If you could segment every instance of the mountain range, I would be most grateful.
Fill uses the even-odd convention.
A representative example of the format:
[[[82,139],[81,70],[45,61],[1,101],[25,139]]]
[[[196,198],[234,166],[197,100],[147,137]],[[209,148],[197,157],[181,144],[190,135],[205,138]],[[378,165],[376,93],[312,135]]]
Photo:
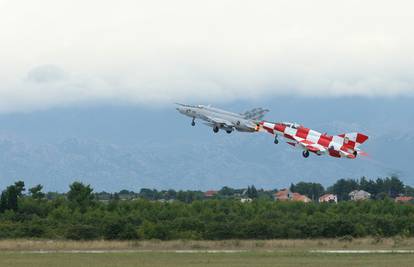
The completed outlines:
[[[77,180],[90,184],[97,191],[138,190],[143,187],[161,189],[217,189],[223,186],[246,187],[252,184],[260,188],[282,188],[299,181],[319,182],[326,186],[341,178],[358,178],[364,176],[371,178],[396,175],[409,184],[414,177],[413,153],[414,145],[414,116],[413,99],[392,98],[299,98],[286,96],[267,100],[256,99],[249,102],[217,103],[213,105],[240,112],[256,106],[272,109],[265,119],[273,121],[294,121],[319,131],[331,134],[358,131],[368,134],[371,138],[362,147],[370,156],[351,160],[312,156],[307,159],[303,158],[300,152],[283,143],[273,144],[273,137],[265,133],[213,133],[211,129],[199,123],[194,127],[190,127],[190,120],[176,112],[173,104],[164,106],[133,106],[101,104],[92,104],[24,113],[0,114],[0,189],[19,179],[24,180],[28,187],[40,183],[49,191],[66,191],[70,183]]]

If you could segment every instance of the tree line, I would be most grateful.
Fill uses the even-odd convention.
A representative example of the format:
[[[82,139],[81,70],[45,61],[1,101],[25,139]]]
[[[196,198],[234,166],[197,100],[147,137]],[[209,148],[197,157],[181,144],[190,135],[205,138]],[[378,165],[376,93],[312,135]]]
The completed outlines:
[[[237,198],[245,197],[254,199],[257,198],[262,198],[273,199],[273,193],[278,190],[270,190],[258,189],[253,185],[246,188],[236,189],[225,186],[219,190],[211,197],[206,197],[204,192],[199,190],[179,190],[177,191],[172,189],[166,190],[162,190],[143,188],[138,192],[123,190],[114,193],[102,192],[95,193],[96,198],[99,200],[124,199],[133,199],[140,198],[150,200],[176,200],[188,203],[197,200],[202,200],[208,198],[220,199]],[[58,196],[60,194],[54,193],[49,193],[51,199],[52,198]]]
[[[368,179],[365,177],[358,179],[340,179],[330,186],[325,189],[320,183],[304,182],[300,182],[296,184],[291,184],[290,189],[293,192],[297,192],[306,195],[311,199],[317,201],[318,198],[324,194],[329,193],[336,194],[339,201],[345,201],[350,199],[349,193],[354,190],[363,190],[370,193],[373,199],[383,199],[387,197],[394,198],[400,195],[410,196],[414,196],[414,188],[408,185],[405,185],[397,176],[392,176],[390,177],[372,179]]]
[[[349,193],[354,190],[363,190],[369,192],[373,199],[383,199],[386,197],[394,198],[399,195],[414,196],[414,188],[405,184],[395,175],[390,177],[371,179],[364,177],[357,179],[339,179],[332,185],[325,188],[321,183],[305,182],[292,183],[289,187],[290,191],[299,193],[305,195],[314,201],[318,201],[319,197],[327,193],[337,194],[339,202],[349,200]],[[114,193],[100,192],[94,194],[98,200],[109,200],[114,198],[125,199],[132,199],[141,198],[149,200],[177,200],[188,203],[197,200],[202,200],[206,198],[203,192],[198,190],[177,191],[172,189],[168,190],[159,190],[146,188],[142,188],[139,192],[124,190]],[[241,198],[262,199],[273,200],[274,194],[279,189],[266,190],[262,189],[258,189],[253,185],[246,188],[237,189],[225,186],[218,190],[212,198],[217,199]],[[47,194],[56,197],[56,194]]]
[[[107,201],[99,201],[91,186],[78,182],[72,183],[66,193],[56,195],[49,200],[40,185],[30,188],[26,191],[24,182],[18,181],[2,191],[0,198],[0,238],[38,238],[86,240],[95,239],[121,240],[142,239],[205,239],[209,240],[232,239],[310,238],[351,236],[355,237],[374,236],[414,236],[414,205],[397,203],[388,197],[411,189],[404,185],[400,187],[394,178],[372,181],[361,179],[357,181],[347,180],[340,180],[326,190],[334,190],[345,198],[348,190],[364,188],[376,191],[375,200],[357,202],[349,201],[342,201],[337,204],[314,202],[310,203],[270,201],[261,190],[248,188],[250,193],[257,196],[252,202],[242,203],[238,199],[231,197],[235,194],[247,194],[247,189],[233,192],[231,188],[222,188],[220,197],[209,199],[203,199],[168,201],[156,201],[143,198],[123,199],[113,197]],[[298,182],[293,188],[304,193],[316,196],[326,191],[315,184],[307,186]]]

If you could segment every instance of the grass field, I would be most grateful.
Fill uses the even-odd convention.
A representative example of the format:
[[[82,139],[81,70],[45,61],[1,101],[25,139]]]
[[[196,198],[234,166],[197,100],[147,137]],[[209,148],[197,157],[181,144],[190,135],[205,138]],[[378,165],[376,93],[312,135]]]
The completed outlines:
[[[217,241],[142,241],[136,242],[104,241],[77,242],[73,241],[21,240],[6,240],[0,241],[0,266],[14,267],[27,266],[39,267],[56,266],[62,267],[71,266],[109,266],[113,267],[120,266],[125,267],[132,266],[153,267],[160,266],[164,267],[173,266],[288,266],[333,266],[337,267],[366,266],[414,266],[414,253],[399,254],[390,252],[400,250],[407,252],[414,250],[414,239],[374,239],[367,238],[344,241],[332,239],[308,240],[280,240],[258,241],[253,240],[243,241],[239,240]],[[386,253],[367,253],[359,254],[323,253],[327,250],[370,250],[374,252],[380,250],[390,251]],[[313,252],[314,249],[323,252]]]
[[[0,253],[0,266],[21,267],[25,266],[40,267],[57,266],[61,267],[78,266],[124,267],[133,266],[147,267],[184,266],[225,266],[229,267],[234,266],[333,266],[341,267],[360,266],[373,266],[377,267],[388,266],[414,266],[414,254],[360,254],[356,255],[350,254],[316,254],[301,252],[259,252],[225,253],[216,253],[216,254],[204,253],[143,252],[123,253],[87,254],[68,254],[64,253],[40,254]]]

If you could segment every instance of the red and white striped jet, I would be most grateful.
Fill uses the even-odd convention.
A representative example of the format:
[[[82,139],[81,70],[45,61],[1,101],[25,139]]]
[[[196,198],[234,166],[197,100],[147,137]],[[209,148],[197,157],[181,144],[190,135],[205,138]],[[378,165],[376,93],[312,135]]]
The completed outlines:
[[[330,136],[331,135],[323,134],[295,123],[284,122],[278,123],[274,123],[263,121],[258,124],[257,131],[266,131],[276,136],[273,143],[278,144],[278,136],[283,136],[288,144],[303,150],[302,154],[306,159],[312,151],[317,155],[329,154],[331,156],[339,158],[343,157],[353,159],[357,157],[357,155],[368,155],[364,152],[357,148],[368,139],[368,136],[361,133],[348,133]]]

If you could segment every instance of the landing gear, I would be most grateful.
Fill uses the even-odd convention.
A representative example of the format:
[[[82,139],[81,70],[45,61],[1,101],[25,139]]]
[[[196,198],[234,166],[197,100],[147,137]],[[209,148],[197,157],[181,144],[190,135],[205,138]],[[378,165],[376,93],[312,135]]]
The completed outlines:
[[[213,132],[216,133],[218,133],[219,129],[219,127],[218,126],[214,126],[213,128]]]
[[[232,132],[232,130],[226,130],[226,131],[227,134],[231,134]]]
[[[354,157],[357,157],[358,153],[359,152],[355,151],[353,153]]]
[[[191,125],[194,126],[195,126],[195,118],[193,118]]]
[[[303,157],[308,158],[309,156],[309,151],[308,150],[304,150],[302,153]]]
[[[275,135],[274,144],[278,144],[279,142],[277,138],[277,135]]]

